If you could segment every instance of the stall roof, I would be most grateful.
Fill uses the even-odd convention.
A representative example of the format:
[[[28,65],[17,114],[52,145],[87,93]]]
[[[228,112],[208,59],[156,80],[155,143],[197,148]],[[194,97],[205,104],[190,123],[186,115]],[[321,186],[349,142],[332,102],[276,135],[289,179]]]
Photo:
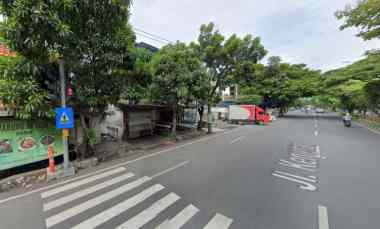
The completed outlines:
[[[120,103],[116,105],[118,106],[117,107],[124,111],[141,111],[158,110],[171,110],[171,108],[170,106],[160,105],[132,105]]]

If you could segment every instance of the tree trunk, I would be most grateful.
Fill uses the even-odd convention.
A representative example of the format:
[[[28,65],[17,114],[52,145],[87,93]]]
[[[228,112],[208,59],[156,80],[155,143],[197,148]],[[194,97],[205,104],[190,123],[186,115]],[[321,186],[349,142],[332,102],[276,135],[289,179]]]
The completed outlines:
[[[174,105],[173,106],[173,110],[172,125],[172,137],[175,137],[176,136],[177,126],[177,104],[176,104]]]
[[[211,103],[208,103],[208,114],[207,112],[208,118],[208,126],[207,124],[208,128],[208,134],[211,134],[212,132],[212,116],[211,107]]]
[[[284,117],[285,111],[284,107],[280,107],[279,110],[279,117]]]
[[[197,128],[199,131],[202,130],[203,122],[204,106],[203,105],[198,107],[199,119]]]
[[[83,160],[88,149],[88,141],[87,134],[88,128],[86,123],[85,116],[83,113],[80,113],[80,120],[81,126],[83,130],[83,137],[82,142],[77,153],[79,154],[78,157],[79,160]]]

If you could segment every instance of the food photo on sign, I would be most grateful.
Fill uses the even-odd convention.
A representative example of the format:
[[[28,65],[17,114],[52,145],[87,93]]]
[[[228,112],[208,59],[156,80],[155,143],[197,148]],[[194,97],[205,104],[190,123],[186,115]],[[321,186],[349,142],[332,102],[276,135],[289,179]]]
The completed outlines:
[[[9,118],[4,119],[0,119],[0,171],[36,162],[47,159],[47,150],[48,146],[52,146],[55,152],[55,156],[61,155],[63,152],[63,147],[61,137],[61,132],[55,128],[53,121],[39,120],[35,121],[27,121]]]

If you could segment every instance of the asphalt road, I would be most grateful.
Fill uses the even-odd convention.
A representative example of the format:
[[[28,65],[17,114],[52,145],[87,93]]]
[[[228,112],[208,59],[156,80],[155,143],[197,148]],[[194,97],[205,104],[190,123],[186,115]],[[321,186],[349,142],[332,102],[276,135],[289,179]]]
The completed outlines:
[[[380,136],[355,125],[351,128],[346,128],[337,117],[330,115],[302,114],[296,112],[267,126],[245,126],[178,147],[156,153],[124,164],[116,165],[104,171],[88,174],[84,179],[76,178],[72,181],[6,199],[10,194],[0,194],[0,229],[25,228],[111,228],[218,229],[231,228],[258,229],[380,229],[380,181],[379,177],[380,147]]]

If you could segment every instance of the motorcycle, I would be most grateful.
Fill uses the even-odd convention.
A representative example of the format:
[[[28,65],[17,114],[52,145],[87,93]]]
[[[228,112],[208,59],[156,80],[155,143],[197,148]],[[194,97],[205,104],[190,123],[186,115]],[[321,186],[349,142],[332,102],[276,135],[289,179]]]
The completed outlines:
[[[346,127],[351,127],[352,123],[351,122],[351,116],[347,113],[343,118],[343,122]]]
[[[351,127],[352,123],[351,125],[351,120],[345,120],[344,118],[343,122],[346,127]]]

